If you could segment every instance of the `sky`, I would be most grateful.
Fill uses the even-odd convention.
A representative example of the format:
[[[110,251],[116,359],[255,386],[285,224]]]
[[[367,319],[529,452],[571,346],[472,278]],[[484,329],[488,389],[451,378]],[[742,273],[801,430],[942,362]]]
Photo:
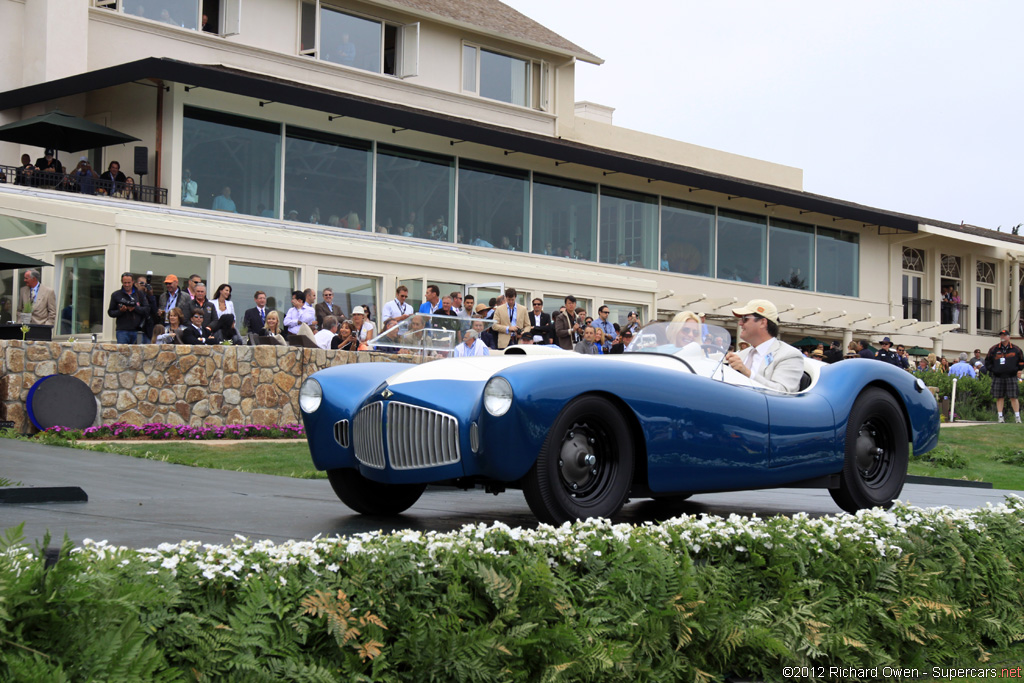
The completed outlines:
[[[603,65],[576,64],[576,98],[614,107],[614,125],[803,169],[803,190],[874,207],[952,223],[966,223],[1006,231],[1024,221],[1024,54],[1020,33],[1024,24],[1024,2],[1017,0],[630,0],[502,0],[509,5],[606,61]]]

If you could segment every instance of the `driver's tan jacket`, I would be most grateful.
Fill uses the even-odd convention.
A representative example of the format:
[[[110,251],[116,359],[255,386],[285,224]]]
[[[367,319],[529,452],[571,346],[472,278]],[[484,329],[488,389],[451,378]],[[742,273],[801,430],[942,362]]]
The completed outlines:
[[[799,389],[800,382],[804,371],[804,356],[798,349],[777,339],[775,339],[757,373],[751,376],[751,380],[760,386],[781,392],[796,393]],[[750,347],[737,353],[745,364],[754,347]]]

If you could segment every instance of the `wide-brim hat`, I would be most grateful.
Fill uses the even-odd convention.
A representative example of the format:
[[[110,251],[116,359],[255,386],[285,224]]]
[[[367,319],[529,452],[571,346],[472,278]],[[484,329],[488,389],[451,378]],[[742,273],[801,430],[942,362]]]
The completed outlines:
[[[772,302],[762,299],[755,299],[749,301],[744,307],[733,309],[732,314],[737,317],[742,317],[746,315],[756,314],[777,324],[779,323],[778,312],[777,308]]]
[[[365,309],[361,306],[355,306],[352,311],[352,315],[366,315],[366,313]]]
[[[887,336],[880,341],[880,344],[890,344],[891,346],[892,342],[891,339]]]

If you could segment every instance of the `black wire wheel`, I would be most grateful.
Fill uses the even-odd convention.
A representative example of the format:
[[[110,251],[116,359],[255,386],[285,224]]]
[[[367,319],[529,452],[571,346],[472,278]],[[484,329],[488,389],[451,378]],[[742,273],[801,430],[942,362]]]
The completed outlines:
[[[400,514],[416,503],[426,488],[426,484],[385,484],[373,481],[362,476],[356,469],[340,468],[327,471],[329,481],[338,498],[347,506],[360,514],[379,516],[387,516]]]
[[[857,399],[851,411],[846,433],[844,466],[840,476],[840,487],[829,491],[835,502],[844,510],[850,512],[875,507],[889,508],[901,492],[906,478],[909,459],[909,437],[902,410],[894,397],[884,390],[872,387],[865,390]]]
[[[634,455],[628,426],[624,417],[612,403],[597,396],[585,396],[569,402],[555,421],[533,466],[525,477],[523,490],[529,506],[540,521],[555,524],[592,517],[611,517],[621,509],[629,493],[634,465]]]

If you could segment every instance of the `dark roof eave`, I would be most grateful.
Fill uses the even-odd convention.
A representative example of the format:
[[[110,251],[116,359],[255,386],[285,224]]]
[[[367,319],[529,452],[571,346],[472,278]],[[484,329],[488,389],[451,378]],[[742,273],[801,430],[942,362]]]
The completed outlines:
[[[227,67],[194,64],[170,59],[153,57],[0,93],[0,111],[147,79],[178,83],[292,105],[481,144],[575,164],[781,205],[870,225],[876,225],[909,232],[918,232],[917,218],[781,187],[759,183],[560,139],[525,132],[283,80]]]

